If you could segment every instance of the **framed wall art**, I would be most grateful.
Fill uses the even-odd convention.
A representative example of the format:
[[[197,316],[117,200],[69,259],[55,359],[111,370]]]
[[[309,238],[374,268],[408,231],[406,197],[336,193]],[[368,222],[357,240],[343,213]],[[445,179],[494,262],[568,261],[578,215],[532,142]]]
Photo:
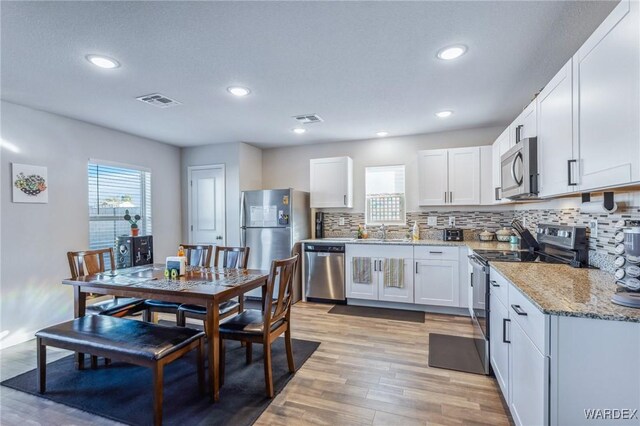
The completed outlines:
[[[38,166],[13,163],[12,165],[13,203],[48,203],[48,191],[47,168],[42,166]]]

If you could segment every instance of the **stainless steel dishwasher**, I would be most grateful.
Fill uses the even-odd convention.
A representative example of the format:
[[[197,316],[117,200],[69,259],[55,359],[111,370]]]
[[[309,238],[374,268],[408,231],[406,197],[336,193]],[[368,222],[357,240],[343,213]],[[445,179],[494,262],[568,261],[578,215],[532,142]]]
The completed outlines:
[[[307,300],[314,301],[323,301],[335,303],[343,303],[346,301],[345,296],[345,245],[337,243],[304,243],[304,287]]]

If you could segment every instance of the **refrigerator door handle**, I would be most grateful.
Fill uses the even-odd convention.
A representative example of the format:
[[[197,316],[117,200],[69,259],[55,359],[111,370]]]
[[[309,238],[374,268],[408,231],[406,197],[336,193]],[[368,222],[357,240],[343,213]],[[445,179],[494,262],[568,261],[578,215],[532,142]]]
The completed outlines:
[[[246,224],[245,223],[244,205],[245,203],[245,196],[244,191],[242,194],[241,192],[240,207],[240,225],[242,229],[245,229]]]

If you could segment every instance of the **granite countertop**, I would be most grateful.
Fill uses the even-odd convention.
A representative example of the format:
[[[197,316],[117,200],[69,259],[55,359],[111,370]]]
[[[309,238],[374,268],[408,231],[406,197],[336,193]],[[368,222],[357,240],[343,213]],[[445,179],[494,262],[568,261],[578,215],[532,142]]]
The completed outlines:
[[[632,322],[640,322],[640,309],[629,308],[612,303],[611,298],[617,287],[611,274],[598,269],[574,268],[567,265],[540,263],[491,262],[492,267],[516,287],[535,305],[546,314]]]
[[[446,241],[435,239],[423,239],[416,241],[396,239],[389,240],[369,239],[328,238],[321,239],[309,239],[300,241],[303,243],[339,243],[365,245],[401,245],[424,246],[466,246],[474,250],[501,250],[508,251],[521,250],[516,246],[514,246],[509,243],[505,243],[496,241],[484,242],[478,240],[460,241]]]

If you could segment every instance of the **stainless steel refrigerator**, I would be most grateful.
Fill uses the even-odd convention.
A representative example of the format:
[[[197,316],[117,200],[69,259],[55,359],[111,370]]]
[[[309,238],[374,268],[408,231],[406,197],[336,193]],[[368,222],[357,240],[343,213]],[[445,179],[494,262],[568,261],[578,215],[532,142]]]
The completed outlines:
[[[299,241],[310,238],[310,212],[309,193],[290,189],[277,189],[275,190],[266,190],[246,191],[242,192],[240,209],[241,241],[242,245],[250,248],[248,267],[252,269],[270,270],[272,260],[291,257],[295,253],[301,254]],[[301,287],[301,266],[302,258],[300,258],[294,283],[293,293],[294,301],[300,300],[302,292]],[[256,289],[246,295],[261,298],[261,289]],[[277,294],[276,288],[273,294]]]

